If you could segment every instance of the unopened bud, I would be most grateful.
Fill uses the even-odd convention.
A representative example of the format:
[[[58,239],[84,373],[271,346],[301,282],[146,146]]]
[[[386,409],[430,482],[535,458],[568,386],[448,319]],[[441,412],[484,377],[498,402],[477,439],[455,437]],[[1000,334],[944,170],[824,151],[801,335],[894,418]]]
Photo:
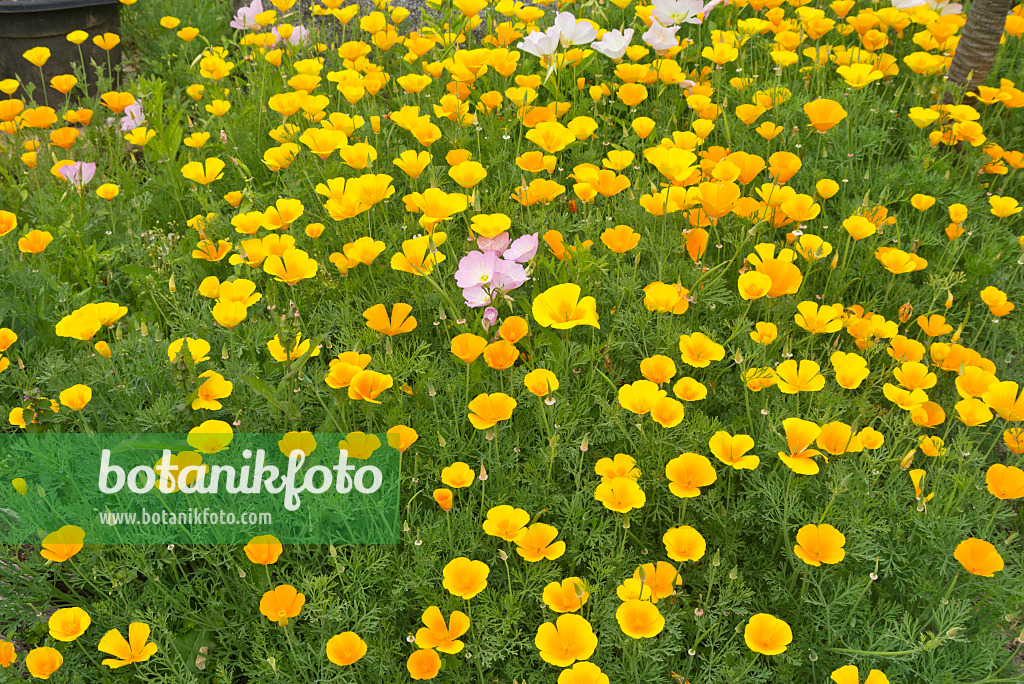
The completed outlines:
[[[169,290],[172,294],[176,292],[176,285],[175,280],[173,274],[169,277],[168,286]]]
[[[916,454],[916,450],[911,450],[904,456],[900,463],[900,467],[903,471],[909,469],[911,465]]]
[[[336,558],[338,554],[337,555],[337,550],[335,546],[331,543],[329,546],[329,553],[332,558]]]
[[[715,551],[716,552],[712,560],[712,565],[715,567],[719,567],[721,563],[720,554],[720,549]]]
[[[959,627],[954,627],[946,632],[946,636],[951,639],[956,637],[962,629]]]
[[[507,561],[508,557],[507,553],[503,550],[499,548],[499,556],[502,561]]]

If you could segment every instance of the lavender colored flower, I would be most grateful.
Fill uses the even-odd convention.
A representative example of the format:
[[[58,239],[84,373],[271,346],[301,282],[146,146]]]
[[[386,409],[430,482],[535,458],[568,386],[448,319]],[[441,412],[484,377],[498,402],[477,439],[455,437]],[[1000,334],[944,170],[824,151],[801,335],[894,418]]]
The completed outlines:
[[[96,170],[96,163],[80,162],[77,162],[63,167],[58,171],[64,179],[77,187],[82,187],[90,182],[94,177]]]
[[[120,120],[120,128],[122,132],[126,132],[143,125],[145,121],[145,115],[144,115],[141,102],[136,101],[135,103],[127,107],[123,111],[123,116]]]
[[[456,281],[459,287],[464,289],[474,287],[481,287],[491,282],[498,260],[498,253],[493,251],[485,252],[471,251],[460,260],[458,269],[455,274]]]
[[[255,21],[255,16],[263,12],[262,0],[254,0],[250,5],[241,7],[234,16],[229,26],[239,30],[244,30],[259,31],[260,25]]]
[[[489,331],[489,328],[497,323],[498,317],[498,311],[493,307],[489,307],[485,310],[482,322],[485,331]]]
[[[525,263],[533,259],[537,253],[539,242],[539,233],[528,234],[516,239],[502,255],[502,259],[513,261],[519,263]]]
[[[464,289],[462,294],[467,306],[471,308],[477,308],[489,305],[493,298],[492,293],[479,286]]]
[[[486,238],[482,236],[477,237],[476,242],[478,249],[485,252],[490,251],[503,252],[509,245],[509,233],[506,231],[492,238]]]
[[[294,26],[291,33],[287,39],[288,43],[294,46],[301,45],[309,36],[309,31],[305,28],[301,26]],[[271,32],[280,39],[281,37],[276,26],[274,27]]]
[[[494,270],[492,277],[491,287],[506,292],[516,289],[525,283],[529,278],[525,268],[521,264],[503,259],[499,259]]]

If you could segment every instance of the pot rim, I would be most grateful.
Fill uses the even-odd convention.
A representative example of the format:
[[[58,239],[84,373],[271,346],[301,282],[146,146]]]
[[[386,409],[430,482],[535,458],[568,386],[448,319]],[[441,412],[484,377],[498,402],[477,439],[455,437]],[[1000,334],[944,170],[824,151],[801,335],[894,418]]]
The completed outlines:
[[[118,5],[120,0],[10,0],[0,1],[0,14],[10,14],[55,11],[105,5]]]

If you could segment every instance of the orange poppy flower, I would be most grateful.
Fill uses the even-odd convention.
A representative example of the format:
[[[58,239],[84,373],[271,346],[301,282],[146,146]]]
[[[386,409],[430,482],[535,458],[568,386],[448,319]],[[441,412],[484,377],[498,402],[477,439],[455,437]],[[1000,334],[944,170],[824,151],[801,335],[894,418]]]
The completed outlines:
[[[578,660],[586,660],[592,656],[598,644],[598,640],[589,622],[580,616],[571,613],[560,615],[554,623],[548,622],[542,624],[539,628],[534,642],[543,660],[558,667],[567,667]]]
[[[275,564],[283,550],[283,546],[277,538],[272,535],[255,536],[243,549],[249,560],[255,564],[267,566],[266,565]]]
[[[993,577],[995,572],[1003,570],[1004,562],[994,546],[989,542],[975,538],[970,538],[961,542],[954,551],[954,557],[971,574],[987,577]]]
[[[336,665],[343,666],[351,665],[361,659],[367,653],[367,644],[354,632],[348,631],[331,637],[326,644],[326,654],[329,660]]]
[[[745,643],[752,651],[765,655],[776,655],[785,651],[788,645],[792,640],[792,632],[790,626],[784,621],[769,614],[761,613],[752,616],[745,627],[744,634]]]
[[[613,228],[609,228],[602,232],[600,239],[604,245],[613,252],[621,254],[627,252],[636,247],[641,238],[640,234],[635,232],[631,227],[624,225],[618,225]]]
[[[813,566],[819,566],[823,563],[830,564],[838,564],[845,556],[844,544],[846,540],[845,536],[834,527],[827,524],[816,525],[810,524],[802,527],[798,532],[796,538],[797,544],[794,548],[794,553],[804,562]]]
[[[559,383],[557,378],[554,373],[549,370],[538,368],[527,374],[524,378],[524,384],[530,392],[539,397],[544,397],[559,388]]]
[[[281,626],[286,626],[289,619],[299,614],[305,602],[305,596],[299,592],[291,585],[281,585],[264,593],[260,603],[260,610],[263,615],[272,621],[276,622]]]
[[[361,370],[353,376],[348,387],[348,395],[351,400],[363,400],[371,403],[380,404],[376,397],[393,386],[393,379],[391,375],[382,374],[371,370]]]
[[[40,554],[43,558],[55,562],[63,562],[69,559],[79,552],[84,546],[84,529],[71,525],[67,525],[47,535],[42,541]]]
[[[746,455],[748,451],[754,447],[754,440],[748,435],[742,434],[732,435],[724,431],[718,431],[709,439],[709,447],[713,455],[719,460],[737,470],[748,469],[754,470],[760,463],[759,457],[755,455]]]
[[[415,318],[410,315],[413,307],[404,303],[395,303],[389,316],[384,304],[377,304],[363,312],[363,316],[367,321],[367,327],[390,337],[400,334],[409,332],[416,328],[417,323]]]
[[[439,672],[441,667],[441,661],[440,657],[434,649],[420,649],[413,652],[409,657],[407,661],[407,668],[411,678],[414,680],[427,680],[435,678]]]
[[[483,353],[485,361],[489,367],[495,370],[504,370],[510,368],[520,356],[519,350],[512,344],[505,340],[500,340],[497,342],[489,344],[484,348]]]
[[[652,638],[664,630],[665,620],[655,605],[651,602],[638,599],[631,599],[622,603],[616,612],[616,619],[625,634],[635,639],[644,638]]]
[[[590,594],[586,590],[584,581],[577,577],[570,577],[558,582],[551,582],[544,589],[542,599],[547,607],[558,613],[570,613],[579,610],[588,600]]]
[[[667,396],[667,392],[659,388],[657,384],[648,380],[639,380],[633,383],[625,385],[619,388],[618,395],[619,404],[624,408],[638,415],[646,415],[660,398]]]
[[[526,527],[530,521],[530,514],[525,510],[506,505],[500,505],[490,509],[483,523],[483,530],[488,535],[498,537],[507,541],[513,542],[520,536],[525,533]]]
[[[560,557],[565,553],[566,545],[564,541],[554,541],[558,534],[558,530],[554,527],[543,523],[534,523],[527,528],[524,534],[518,535],[515,540],[517,553],[526,560],[532,562],[537,562],[543,559],[554,560]]]
[[[677,562],[688,561],[697,561],[706,554],[706,540],[697,530],[689,526],[680,526],[669,529],[663,536],[663,541],[668,557]]]
[[[529,334],[529,325],[525,318],[518,316],[510,316],[505,319],[499,328],[498,333],[501,338],[511,344],[515,344]]]
[[[820,133],[824,133],[846,118],[847,113],[839,103],[830,99],[820,98],[819,99],[806,103],[803,108],[813,128]]]
[[[424,612],[421,619],[425,627],[418,629],[415,636],[415,644],[422,649],[428,649],[433,648],[442,653],[451,654],[459,653],[464,647],[464,643],[458,639],[467,632],[470,626],[469,616],[458,610],[452,612],[447,624],[438,606],[430,606]]]
[[[809,449],[810,445],[816,440],[821,431],[820,427],[812,422],[796,418],[787,418],[783,422],[785,432],[790,453],[779,452],[780,459],[791,469],[798,474],[813,475],[819,472],[819,465],[813,460],[813,456],[821,455],[817,450]]]
[[[470,402],[468,407],[470,412],[468,418],[476,429],[484,430],[494,426],[499,422],[510,418],[514,409],[517,405],[516,401],[504,393],[494,393],[492,394],[480,394]]]
[[[642,508],[646,501],[646,495],[633,477],[614,477],[612,478],[604,478],[596,488],[594,498],[603,504],[605,508],[616,512],[627,513],[635,509]]]
[[[473,598],[486,588],[489,569],[487,565],[481,561],[471,560],[465,557],[458,557],[449,562],[443,570],[444,581],[442,586],[453,595],[468,600]]]

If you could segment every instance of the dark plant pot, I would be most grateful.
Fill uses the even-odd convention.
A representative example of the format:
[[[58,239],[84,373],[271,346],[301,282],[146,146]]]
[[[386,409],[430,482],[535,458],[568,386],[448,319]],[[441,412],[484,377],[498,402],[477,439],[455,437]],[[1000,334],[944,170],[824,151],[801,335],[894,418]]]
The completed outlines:
[[[34,99],[37,104],[43,104],[43,87],[50,106],[57,108],[65,102],[65,96],[49,86],[50,79],[57,75],[74,73],[72,63],[81,63],[83,59],[90,93],[95,94],[97,75],[90,65],[93,60],[107,72],[108,57],[111,70],[116,68],[121,62],[121,48],[120,44],[108,52],[92,43],[93,36],[109,33],[120,35],[120,1],[113,0],[0,0],[0,79],[17,78],[26,84],[35,83]],[[52,54],[42,69],[42,79],[39,69],[22,57],[24,52],[35,47],[47,47]],[[65,36],[75,30],[84,30],[90,37],[79,46],[68,41]]]

